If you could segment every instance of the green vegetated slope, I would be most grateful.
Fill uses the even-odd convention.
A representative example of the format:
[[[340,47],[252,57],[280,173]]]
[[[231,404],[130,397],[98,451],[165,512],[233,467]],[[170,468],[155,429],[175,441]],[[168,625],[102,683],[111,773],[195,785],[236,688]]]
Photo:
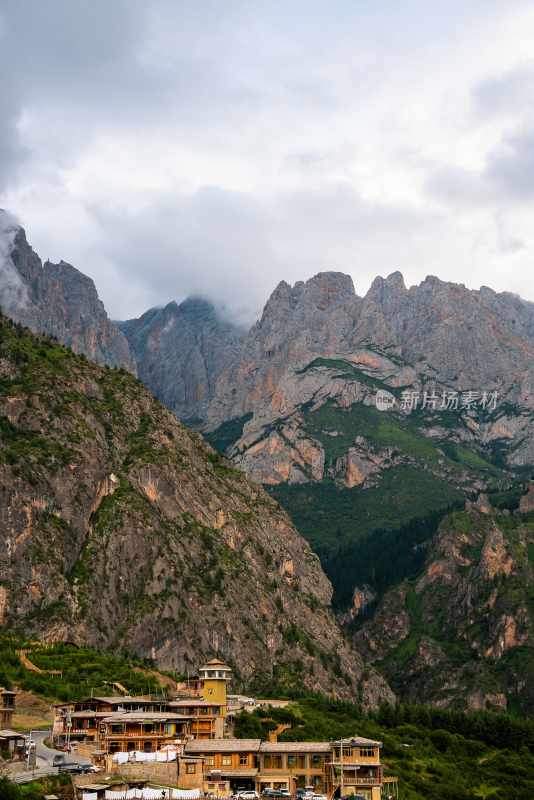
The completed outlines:
[[[494,489],[509,485],[510,476],[486,459],[484,455],[452,440],[425,436],[422,431],[432,425],[451,431],[464,424],[455,412],[418,412],[408,416],[392,412],[380,412],[375,408],[358,402],[344,409],[330,401],[313,411],[304,410],[304,429],[307,435],[321,443],[325,453],[325,478],[321,481],[294,485],[280,484],[270,488],[270,492],[289,512],[296,526],[305,536],[318,554],[335,588],[335,601],[339,608],[350,604],[353,588],[361,581],[369,582],[379,591],[385,582],[372,576],[373,569],[381,569],[374,559],[380,550],[368,539],[378,537],[385,548],[392,547],[394,555],[404,563],[410,554],[403,550],[403,541],[409,544],[415,535],[418,545],[430,538],[443,514],[454,507],[461,506],[478,481]],[[348,488],[335,478],[336,463],[345,456],[357,437],[372,457],[379,455],[379,468],[364,485]]]
[[[165,669],[193,669],[216,649],[231,663],[242,686],[277,668],[287,681],[328,691],[333,685],[350,697],[368,689],[368,701],[390,691],[375,672],[369,684],[362,685],[363,661],[345,642],[331,610],[331,588],[317,558],[275,501],[205,443],[200,434],[188,430],[128,372],[94,365],[48,337],[37,336],[0,317],[0,561],[1,569],[0,600],[4,624],[26,636],[125,651],[153,659]]]
[[[522,513],[496,509],[486,514],[474,509],[447,515],[427,548],[423,563],[412,580],[400,580],[390,587],[364,617],[354,622],[353,636],[369,660],[379,666],[400,696],[415,702],[420,699],[454,707],[501,707],[515,712],[534,713],[534,512]]]
[[[15,686],[38,695],[50,701],[62,701],[80,700],[92,695],[115,695],[121,693],[112,683],[121,683],[132,695],[163,691],[163,687],[154,673],[154,665],[149,659],[136,659],[126,654],[101,652],[89,647],[78,647],[69,643],[44,644],[4,633],[0,637],[0,686]],[[26,668],[21,662],[19,653],[22,649],[30,662],[42,671],[38,672]]]
[[[236,735],[243,738],[266,737],[268,731],[282,722],[292,726],[280,736],[281,740],[302,740],[317,741],[359,735],[383,742],[382,757],[386,774],[399,777],[399,797],[405,800],[477,800],[484,799],[530,800],[534,792],[534,721],[515,719],[508,715],[481,712],[468,714],[418,706],[383,706],[374,716],[364,716],[357,707],[316,697],[300,700],[283,709],[269,708],[252,713],[241,714],[236,720]]]
[[[46,800],[47,797],[56,797],[60,800],[73,800],[73,790],[72,779],[70,775],[57,775],[35,780],[22,785],[18,785],[10,781],[4,777],[0,777],[0,796],[1,800]]]

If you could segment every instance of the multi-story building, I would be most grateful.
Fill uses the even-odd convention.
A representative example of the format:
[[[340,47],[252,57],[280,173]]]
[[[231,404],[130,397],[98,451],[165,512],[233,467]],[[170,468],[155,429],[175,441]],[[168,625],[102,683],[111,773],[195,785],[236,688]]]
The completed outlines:
[[[331,769],[332,773],[332,793],[340,796],[357,794],[364,797],[368,800],[379,800],[384,782],[383,769],[380,756],[382,746],[380,742],[359,737],[346,738],[332,743]]]
[[[0,728],[10,728],[15,708],[15,692],[9,690],[4,688],[0,687]]]
[[[179,714],[170,712],[134,711],[116,712],[100,720],[97,743],[100,755],[107,755],[119,752],[126,752],[139,751],[147,753],[156,752],[166,745],[183,743],[188,734],[190,719]]]
[[[63,745],[67,739],[96,742],[99,734],[99,723],[104,719],[114,713],[137,712],[158,712],[167,710],[168,705],[167,701],[161,698],[154,698],[143,696],[134,697],[128,696],[94,696],[78,702],[66,704],[56,705],[53,726],[53,735],[56,745]]]
[[[218,659],[213,659],[200,668],[198,678],[193,679],[194,691],[189,684],[186,693],[169,698],[144,696],[93,696],[82,701],[55,706],[53,733],[55,744],[60,746],[71,740],[98,743],[99,750],[106,753],[112,752],[111,742],[114,748],[119,740],[113,736],[112,724],[114,715],[122,714],[124,718],[119,722],[116,717],[115,726],[132,721],[130,744],[136,739],[142,743],[140,750],[144,749],[146,740],[134,733],[137,717],[145,715],[146,721],[138,724],[149,726],[151,722],[150,715],[158,713],[174,719],[177,724],[176,732],[171,734],[172,738],[179,737],[207,739],[220,738],[225,734],[225,722],[227,711],[227,686],[231,676],[231,668]],[[166,736],[154,737],[153,741],[165,740]],[[137,730],[140,735],[147,727]],[[159,731],[163,734],[168,730],[163,728]],[[162,718],[162,725],[167,725]]]
[[[206,739],[221,738],[224,736],[225,728],[226,704],[222,703],[209,702],[205,700],[191,698],[172,701],[168,703],[168,709],[188,717],[190,720],[188,733],[195,739]]]
[[[298,788],[313,787],[314,791],[332,797],[356,794],[364,797],[368,800],[379,800],[384,782],[380,758],[381,742],[354,737],[343,741],[333,742],[264,742],[258,739],[228,739],[204,741],[194,740],[186,743],[183,756],[189,760],[180,765],[180,772],[189,775],[188,785],[193,785],[193,775],[196,775],[197,785],[203,791],[226,795],[240,788],[254,789],[259,792],[267,788],[285,789],[294,795]],[[202,772],[198,765],[199,757],[202,761]]]
[[[214,739],[212,740],[193,740],[186,743],[183,756],[179,762],[180,780],[185,777],[189,786],[200,789],[205,792],[227,797],[235,789],[255,789],[257,781],[261,740],[257,739]],[[193,774],[196,781],[193,785]]]

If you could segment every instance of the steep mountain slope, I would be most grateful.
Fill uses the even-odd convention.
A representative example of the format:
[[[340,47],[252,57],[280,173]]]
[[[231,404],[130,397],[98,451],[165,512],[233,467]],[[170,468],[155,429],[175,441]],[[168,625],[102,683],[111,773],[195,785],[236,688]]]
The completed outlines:
[[[534,709],[534,482],[528,494],[523,497],[518,511],[498,510],[483,496],[464,511],[453,513],[443,520],[427,551],[422,569],[413,580],[399,582],[388,590],[374,609],[358,617],[353,625],[353,636],[368,658],[380,666],[396,690],[407,700],[479,708],[490,706],[532,713]]]
[[[5,212],[0,209],[0,308],[5,314],[36,332],[52,335],[64,344],[98,363],[125,368],[135,373],[135,366],[126,338],[109,319],[92,280],[64,261],[56,264],[47,261],[43,264],[27,242],[25,231]]]
[[[365,670],[361,657],[345,643],[330,608],[332,589],[317,559],[280,508],[261,488],[249,484],[242,473],[233,469],[195,433],[185,428],[127,371],[98,367],[48,338],[34,336],[2,318],[0,330],[0,623],[49,640],[67,639],[108,648],[122,648],[155,658],[159,665],[181,669],[193,666],[215,649],[231,661],[242,683],[300,685],[357,698],[367,706],[392,695],[386,684],[373,670]]]
[[[429,277],[420,285],[407,290],[399,273],[375,281],[364,299],[356,295],[350,277],[338,273],[323,273],[293,287],[281,282],[269,300],[261,318],[243,341],[239,358],[221,371],[205,422],[208,438],[256,481],[268,485],[321,556],[341,605],[351,601],[352,589],[340,575],[339,563],[359,557],[356,542],[367,535],[428,522],[427,538],[443,513],[475,491],[504,489],[516,471],[528,471],[534,460],[534,306],[508,294],[496,294],[486,287],[477,292]],[[396,402],[388,412],[376,410],[377,392],[387,390]],[[406,400],[410,392],[419,399],[416,407],[410,408]],[[425,391],[432,400],[423,405]]]
[[[138,365],[138,375],[148,388],[169,408],[180,418],[193,424],[200,422],[205,417],[208,405],[213,396],[218,377],[225,366],[237,357],[239,343],[244,334],[240,328],[222,320],[212,305],[208,302],[199,298],[190,298],[178,305],[174,301],[161,309],[151,309],[140,318],[117,323],[127,338]]]

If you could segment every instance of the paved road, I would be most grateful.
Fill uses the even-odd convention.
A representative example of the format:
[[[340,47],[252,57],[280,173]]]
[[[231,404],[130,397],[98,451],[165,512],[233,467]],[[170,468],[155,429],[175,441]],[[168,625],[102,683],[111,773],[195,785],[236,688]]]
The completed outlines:
[[[32,739],[36,744],[36,768],[33,770],[27,770],[22,762],[14,762],[9,776],[11,780],[19,784],[27,783],[33,780],[50,775],[55,775],[59,773],[58,768],[53,766],[53,760],[55,756],[60,755],[64,757],[66,762],[74,762],[82,764],[91,764],[90,759],[77,755],[76,752],[68,753],[55,749],[51,748],[44,744],[44,740],[51,737],[51,730],[34,730],[32,733]]]
[[[27,783],[39,778],[58,774],[58,769],[50,766],[38,768],[33,771],[29,771],[19,772],[10,776],[10,779],[17,784]]]
[[[65,761],[83,764],[91,764],[91,760],[76,753],[76,751],[69,753],[48,747],[44,744],[44,740],[51,738],[51,730],[32,731],[32,737],[36,744],[37,762],[39,766],[51,765],[55,756],[60,755],[64,757]]]

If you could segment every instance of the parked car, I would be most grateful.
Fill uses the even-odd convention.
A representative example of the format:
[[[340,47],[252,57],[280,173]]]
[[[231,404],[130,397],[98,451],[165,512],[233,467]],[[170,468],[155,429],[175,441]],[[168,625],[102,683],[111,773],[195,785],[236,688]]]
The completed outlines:
[[[239,790],[235,796],[236,800],[259,800],[259,794],[254,790]]]
[[[65,756],[60,754],[54,756],[53,761],[53,766],[58,766],[61,764],[65,763]]]
[[[81,764],[74,762],[63,762],[58,765],[59,772],[66,772],[72,774],[85,774],[95,772],[99,770],[93,764]]]
[[[291,795],[287,789],[279,789],[265,788],[262,792],[261,796],[263,800],[286,800]]]

